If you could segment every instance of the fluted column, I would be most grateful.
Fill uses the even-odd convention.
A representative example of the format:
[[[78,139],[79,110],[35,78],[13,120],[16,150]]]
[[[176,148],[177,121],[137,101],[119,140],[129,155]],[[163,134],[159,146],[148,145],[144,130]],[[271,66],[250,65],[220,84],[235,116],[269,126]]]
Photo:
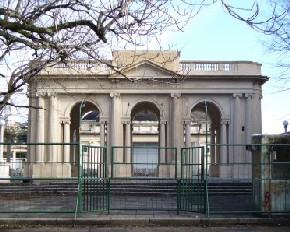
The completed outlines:
[[[36,130],[36,142],[39,143],[43,143],[44,141],[44,108],[43,110],[44,104],[44,98],[43,100],[44,93],[37,93],[37,105],[38,109],[37,114],[37,118],[36,125],[37,123]],[[43,145],[36,145],[36,149],[35,160],[37,162],[43,162]]]
[[[55,102],[55,93],[49,93],[49,108],[48,127],[48,142],[51,143],[56,142],[55,139],[55,134],[57,130],[57,128],[55,124],[56,120],[55,113],[56,109]],[[48,148],[49,149],[48,156],[48,161],[51,162],[56,162],[57,160],[56,147],[57,149],[56,145],[49,145]]]
[[[241,133],[242,129],[241,116],[241,100],[242,94],[233,94],[234,100],[234,108],[233,115],[234,113],[233,130],[233,139],[234,145],[232,157],[232,161],[235,165],[232,166],[233,170],[232,169],[233,177],[238,177],[240,172],[240,167],[239,163],[242,157],[241,151],[241,147],[237,144],[241,144]]]
[[[251,94],[245,94],[246,101],[245,110],[245,137],[246,135],[245,141],[247,144],[251,144],[252,142],[251,135],[252,137],[253,131],[253,127],[255,126],[255,122],[253,119],[253,105],[252,103],[253,99],[253,95]],[[250,178],[252,175],[252,152],[248,151],[245,151],[245,157],[244,161],[246,164],[245,172]]]
[[[70,119],[67,119],[63,121],[64,135],[64,143],[70,143]],[[70,161],[70,145],[64,145],[64,160],[63,158],[64,163],[69,163]]]

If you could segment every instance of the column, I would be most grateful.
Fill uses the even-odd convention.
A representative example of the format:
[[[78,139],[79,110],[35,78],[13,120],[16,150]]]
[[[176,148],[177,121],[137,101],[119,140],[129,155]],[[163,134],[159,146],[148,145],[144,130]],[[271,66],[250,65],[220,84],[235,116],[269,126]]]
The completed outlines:
[[[241,153],[240,145],[237,144],[241,144],[241,133],[242,129],[241,116],[241,100],[242,94],[233,94],[234,100],[234,109],[233,114],[234,118],[233,125],[233,142],[234,142],[232,162],[235,164],[232,166],[233,170],[233,177],[238,177],[240,172],[240,167],[239,162],[241,159],[242,154]]]
[[[11,167],[12,169],[16,169],[16,152],[14,149],[12,152],[12,158]]]
[[[55,115],[56,108],[55,103],[55,94],[53,93],[49,93],[49,108],[48,127],[48,142],[51,143],[56,142],[55,139],[55,134],[57,130],[55,123],[56,118]],[[48,161],[51,162],[56,162],[57,160],[56,147],[57,149],[56,145],[49,145],[48,148]]]
[[[110,93],[110,97],[112,98],[111,105],[111,135],[110,133],[111,139],[111,144],[114,146],[121,146],[122,136],[121,136],[122,134],[120,118],[120,93],[112,92],[114,93]]]
[[[227,125],[227,121],[223,120],[221,120],[221,125],[220,146],[220,153],[219,168],[220,166],[219,175],[221,177],[227,177],[228,175],[228,162],[227,145],[227,133],[226,129]]]
[[[64,143],[70,143],[70,119],[67,119],[63,120],[64,136]],[[64,145],[64,155],[63,162],[65,163],[69,163],[70,161],[70,145]]]
[[[210,163],[214,163],[212,162],[216,163],[217,162],[216,158],[216,154],[215,147],[216,141],[215,128],[212,126],[211,125],[210,132],[210,148],[211,158]]]
[[[106,121],[102,120],[100,122],[100,146],[103,147],[105,146],[105,125]]]
[[[111,122],[110,129],[110,145],[113,146],[122,146],[123,136],[123,131],[121,126],[120,99],[120,94],[116,92],[112,92],[111,94],[110,92],[111,102],[111,108],[110,113],[111,117],[110,124]],[[123,151],[120,149],[114,149],[112,152],[113,156],[114,154],[113,160],[115,162],[119,162],[120,164],[123,160]],[[113,165],[114,169],[115,170],[111,170],[111,176],[115,176],[114,177],[123,175],[121,173],[122,170],[121,165]]]
[[[181,121],[180,105],[179,103],[181,95],[180,93],[173,93],[171,94],[172,100],[172,108],[171,112],[172,126],[171,125],[172,131],[172,136],[171,138],[172,146],[175,147],[179,148],[182,147],[182,143],[181,142],[183,137],[183,133]]]
[[[165,149],[166,145],[166,134],[165,132],[166,120],[160,120],[160,139],[159,146],[161,147],[160,154],[159,162],[161,163],[165,163],[166,161],[166,147]]]
[[[125,146],[127,147],[131,147],[131,121],[129,120],[127,120],[123,123],[125,124]],[[126,163],[130,163],[131,161],[131,150],[130,148],[126,148],[125,157],[125,161]]]
[[[187,148],[191,147],[191,120],[186,120],[184,121],[185,127],[185,147]]]
[[[245,94],[246,101],[245,110],[245,142],[248,144],[252,144],[252,140],[251,137],[253,133],[253,128],[255,125],[255,121],[252,119],[254,118],[252,112],[253,114],[252,99],[252,94]],[[245,158],[244,162],[247,162],[245,171],[249,178],[250,177],[252,176],[252,152],[248,151],[245,151]]]
[[[246,139],[246,143],[251,143],[251,138],[253,127],[255,124],[255,123],[252,117],[252,110],[253,112],[252,105],[252,95],[250,94],[245,94],[246,101],[245,110],[245,125]]]
[[[4,135],[5,121],[0,117],[0,159],[0,163],[3,162],[3,156],[4,148],[3,150],[4,146],[4,145],[1,144],[2,143],[4,142]]]
[[[170,165],[168,165],[168,158],[167,160],[168,153],[166,149],[166,125],[167,121],[165,120],[160,120],[159,129],[159,148],[160,146],[159,158],[158,163],[159,161],[159,177],[163,177],[165,178],[169,176],[170,170]]]
[[[180,151],[180,149],[183,145],[183,124],[181,118],[182,115],[181,114],[180,100],[181,94],[179,93],[173,93],[171,94],[172,100],[171,121],[171,139],[170,137],[171,145],[169,146],[176,147],[178,152]],[[173,162],[174,159],[175,161],[175,157],[171,157]]]
[[[43,99],[44,93],[37,93],[37,106],[38,108],[37,112],[37,116],[36,125],[37,123],[36,130],[36,142],[39,143],[43,143],[44,141],[44,101]],[[36,145],[36,149],[35,160],[37,162],[43,162],[43,145]]]
[[[225,164],[228,162],[227,153],[227,143],[226,126],[227,122],[223,120],[221,122],[221,138],[220,145],[221,143],[220,150],[220,163]]]

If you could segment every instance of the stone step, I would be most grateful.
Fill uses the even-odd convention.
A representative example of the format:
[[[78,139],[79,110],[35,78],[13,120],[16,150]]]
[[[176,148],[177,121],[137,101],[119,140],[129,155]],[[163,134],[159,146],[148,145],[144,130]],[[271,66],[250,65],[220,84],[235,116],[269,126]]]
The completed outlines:
[[[124,181],[118,180],[117,181],[112,179],[110,183],[110,194],[128,194],[132,195],[137,194],[158,194],[162,195],[167,194],[173,195],[177,193],[178,188],[176,180],[162,181],[158,181],[154,180],[153,182],[141,180],[139,182],[136,180],[128,180]],[[37,182],[32,184],[14,183],[0,183],[0,195],[13,193],[11,194],[42,193],[58,193],[62,194],[77,193],[78,189],[78,185],[77,182],[55,182],[37,183]],[[252,187],[251,183],[222,183],[209,183],[208,185],[209,195],[228,194],[252,194]],[[102,189],[106,189],[108,183],[104,182],[99,183],[96,188],[95,181],[87,181],[83,187],[84,191],[88,192],[93,191],[91,192],[99,191]],[[186,181],[185,189],[191,188],[190,194],[199,193],[203,190],[204,186],[200,184],[198,185],[193,183],[189,184]]]

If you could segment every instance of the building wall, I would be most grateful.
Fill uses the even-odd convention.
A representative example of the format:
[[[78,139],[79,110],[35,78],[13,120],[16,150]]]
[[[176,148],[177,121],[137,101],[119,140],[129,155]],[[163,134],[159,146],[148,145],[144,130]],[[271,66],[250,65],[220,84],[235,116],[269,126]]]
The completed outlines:
[[[148,60],[145,55],[143,60],[139,57],[134,64],[125,67],[123,71],[126,76],[106,70],[102,74],[97,67],[75,71],[77,69],[65,68],[60,69],[52,68],[42,71],[34,82],[30,84],[30,101],[45,110],[30,109],[30,141],[37,142],[63,142],[74,141],[72,128],[78,128],[80,102],[86,102],[100,110],[100,125],[106,125],[106,134],[100,132],[100,142],[105,135],[106,144],[110,153],[111,146],[124,146],[132,143],[130,130],[132,121],[131,114],[134,108],[141,104],[154,106],[154,110],[158,112],[160,128],[163,128],[165,134],[159,135],[159,143],[163,143],[167,146],[180,148],[191,144],[191,135],[186,124],[191,121],[191,111],[195,108],[202,108],[204,102],[208,103],[208,114],[215,123],[216,141],[226,144],[244,144],[250,141],[251,134],[261,133],[261,91],[263,83],[267,81],[267,77],[262,76],[259,64],[251,62],[208,62],[207,64],[191,61],[184,62],[177,60],[171,63],[168,67],[160,65],[160,60],[156,62]],[[63,149],[51,151],[42,147],[36,148],[30,151],[32,160],[45,162],[54,161],[63,162],[67,157]],[[234,162],[246,159],[236,155],[243,151],[233,149],[229,152],[219,151],[219,159]]]

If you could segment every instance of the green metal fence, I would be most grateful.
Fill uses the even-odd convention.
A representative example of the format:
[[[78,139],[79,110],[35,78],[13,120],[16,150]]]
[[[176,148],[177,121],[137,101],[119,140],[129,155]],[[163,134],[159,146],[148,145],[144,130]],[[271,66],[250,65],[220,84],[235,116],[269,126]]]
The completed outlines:
[[[30,143],[20,144],[1,143],[4,153],[0,160],[0,213],[54,213],[58,212],[67,213],[98,211],[117,209],[168,210],[203,212],[209,215],[218,214],[231,214],[285,215],[290,213],[290,144],[280,144],[274,143],[262,144],[238,145],[208,144],[207,149],[203,147],[183,148],[178,157],[176,148],[153,148],[117,147],[113,147],[110,160],[105,147],[81,146],[77,143],[60,144],[56,143]],[[154,154],[147,160],[143,158],[149,154]],[[27,152],[26,156],[23,151]]]
[[[107,163],[107,147],[94,146],[82,145],[80,155],[79,178],[79,207],[80,211],[102,211],[109,210],[109,197],[110,189],[108,176]]]
[[[177,211],[177,189],[178,185],[177,174],[177,150],[176,148],[144,146],[122,147],[118,146],[119,147],[112,147],[111,166],[110,193],[110,210],[154,210],[159,211],[166,210]]]
[[[204,147],[195,147],[191,148],[181,148],[181,176],[178,183],[178,207],[180,211],[201,212],[205,212],[206,206],[206,199],[205,164],[205,160]]]
[[[209,214],[249,214],[272,215],[290,214],[290,144],[272,144],[252,144],[248,145],[242,144],[229,145],[213,144],[209,145],[211,153],[206,161],[207,173],[206,178]]]
[[[74,170],[78,166],[76,161],[66,162],[63,159],[65,151],[69,152],[78,151],[78,144],[74,143],[65,144],[53,143],[1,143],[0,145],[4,151],[0,161],[0,213],[58,213],[56,212],[74,213],[77,205],[78,188],[78,177]]]

